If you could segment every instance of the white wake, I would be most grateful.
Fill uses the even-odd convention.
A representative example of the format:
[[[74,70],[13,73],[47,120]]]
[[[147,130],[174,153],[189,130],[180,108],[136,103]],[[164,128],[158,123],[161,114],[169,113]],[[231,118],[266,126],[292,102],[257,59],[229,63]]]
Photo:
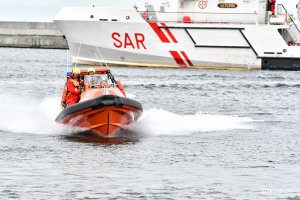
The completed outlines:
[[[56,123],[54,120],[61,110],[59,106],[60,104],[60,98],[55,98],[49,97],[39,100],[33,98],[23,97],[9,96],[5,96],[0,98],[0,108],[1,112],[0,119],[0,130],[9,132],[18,133],[44,134],[56,134],[54,135],[70,134],[79,131],[77,129]]]
[[[46,134],[65,135],[83,131],[83,129],[71,127],[56,123],[54,120],[61,110],[59,106],[60,98],[48,97],[41,100],[25,97],[5,96],[0,98],[0,108],[1,112],[0,119],[0,130],[3,131],[17,133]],[[252,129],[251,123],[253,120],[249,118],[232,116],[204,114],[200,112],[190,115],[183,115],[177,114],[161,109],[151,109],[146,111],[145,110],[139,121],[128,126],[127,129],[143,134],[150,135],[186,135],[201,132],[218,131],[238,129]]]
[[[181,115],[177,114],[161,109],[151,109],[144,112],[144,113],[139,121],[135,123],[128,126],[127,128],[132,131],[139,132],[148,135],[186,135],[194,133],[203,132],[219,131],[239,129],[250,129],[254,128],[249,123],[255,121],[250,118],[244,117],[229,116],[221,115],[216,115],[204,114],[200,112],[192,115]]]

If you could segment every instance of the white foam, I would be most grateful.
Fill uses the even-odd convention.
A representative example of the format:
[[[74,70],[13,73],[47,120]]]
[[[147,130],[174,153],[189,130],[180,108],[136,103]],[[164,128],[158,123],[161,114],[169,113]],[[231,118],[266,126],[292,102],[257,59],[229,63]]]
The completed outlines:
[[[61,110],[59,106],[60,99],[53,97],[47,97],[41,100],[25,97],[5,96],[0,98],[0,108],[1,112],[0,119],[0,130],[16,133],[47,134],[53,134],[62,135],[75,133],[83,131],[83,129],[71,127],[56,123],[54,120]],[[137,122],[128,126],[128,129],[142,134],[153,135],[186,135],[199,132],[217,131],[239,129],[250,129],[252,128],[250,124],[253,120],[249,118],[232,116],[216,115],[204,114],[200,112],[192,115],[180,115],[161,109],[151,109],[144,112],[140,120]]]
[[[135,123],[130,125],[127,127],[129,130],[141,133],[148,135],[186,135],[199,132],[204,132],[219,131],[239,129],[252,129],[252,127],[249,123],[255,121],[251,119],[246,117],[227,116],[221,115],[216,115],[204,114],[200,112],[192,115],[181,115],[177,114],[161,109],[151,109],[144,112],[140,120]]]
[[[135,99],[136,97],[136,95],[130,93],[126,93],[126,97],[131,99]]]
[[[24,97],[9,96],[5,96],[0,98],[0,108],[1,112],[0,119],[0,130],[5,131],[16,133],[46,134],[56,134],[60,135],[65,134],[70,134],[78,131],[78,129],[60,124],[56,123],[54,120],[61,110],[59,106],[60,99],[58,98],[47,97],[40,101],[36,99]]]

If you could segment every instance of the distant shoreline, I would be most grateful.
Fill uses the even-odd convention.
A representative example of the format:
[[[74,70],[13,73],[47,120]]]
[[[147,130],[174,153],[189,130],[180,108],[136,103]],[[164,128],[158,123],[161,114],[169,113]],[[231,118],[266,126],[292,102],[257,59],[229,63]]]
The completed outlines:
[[[0,21],[0,47],[8,47],[31,48],[55,49],[68,49],[67,41],[62,33],[53,22],[28,22],[6,21]]]

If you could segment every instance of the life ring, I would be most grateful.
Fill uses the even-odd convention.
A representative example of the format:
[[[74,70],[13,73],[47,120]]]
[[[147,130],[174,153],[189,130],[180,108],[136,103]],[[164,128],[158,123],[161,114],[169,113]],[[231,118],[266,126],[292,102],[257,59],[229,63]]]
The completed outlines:
[[[207,5],[207,2],[204,0],[200,0],[198,4],[199,8],[202,9],[206,9]]]

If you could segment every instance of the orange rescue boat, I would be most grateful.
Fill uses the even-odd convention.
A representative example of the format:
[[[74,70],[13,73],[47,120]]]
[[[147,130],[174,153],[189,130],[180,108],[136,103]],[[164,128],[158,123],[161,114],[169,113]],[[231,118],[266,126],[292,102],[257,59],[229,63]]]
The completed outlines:
[[[121,129],[125,126],[136,121],[142,115],[143,109],[142,104],[135,100],[127,98],[121,83],[116,81],[108,68],[99,68],[94,75],[88,75],[86,70],[81,70],[81,76],[85,78],[82,85],[83,89],[80,100],[77,104],[64,108],[54,121],[65,124],[89,129],[98,136],[105,137],[116,137]]]

